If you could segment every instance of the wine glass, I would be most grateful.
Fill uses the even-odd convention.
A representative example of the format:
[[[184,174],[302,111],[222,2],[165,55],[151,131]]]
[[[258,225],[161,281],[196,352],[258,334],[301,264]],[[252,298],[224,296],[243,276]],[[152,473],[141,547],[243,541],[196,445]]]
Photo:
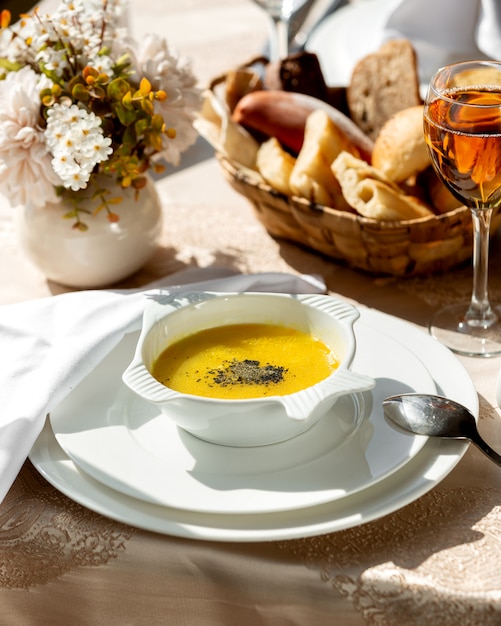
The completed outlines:
[[[493,61],[467,61],[446,66],[438,70],[430,82],[424,108],[424,133],[434,168],[441,179],[457,199],[470,208],[473,222],[473,285],[471,301],[447,306],[436,313],[430,323],[430,333],[457,353],[472,356],[492,356],[501,353],[501,307],[489,303],[488,286],[489,231],[493,211],[501,205],[501,63]]]
[[[254,2],[267,12],[271,19],[272,33],[270,44],[270,61],[277,61],[287,57],[289,48],[289,25],[292,17],[303,5],[312,0],[254,0]]]

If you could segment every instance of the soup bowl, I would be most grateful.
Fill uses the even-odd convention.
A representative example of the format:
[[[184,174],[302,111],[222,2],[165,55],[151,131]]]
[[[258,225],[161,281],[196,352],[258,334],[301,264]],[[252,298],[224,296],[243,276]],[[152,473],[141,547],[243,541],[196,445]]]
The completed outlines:
[[[133,359],[122,375],[124,383],[138,395],[154,404],[179,427],[199,438],[217,444],[233,446],[260,446],[284,441],[305,432],[330,410],[341,396],[370,389],[375,385],[373,378],[350,371],[356,348],[353,326],[359,314],[355,307],[331,296],[304,294],[195,292],[155,297],[147,302],[143,316],[142,327]],[[318,339],[337,356],[338,366],[327,377],[312,385],[288,394],[242,399],[224,399],[179,392],[158,381],[152,374],[153,366],[164,350],[174,343],[206,329],[239,324],[265,324],[291,328]],[[339,438],[347,437],[354,430],[356,417],[348,427],[339,426]]]

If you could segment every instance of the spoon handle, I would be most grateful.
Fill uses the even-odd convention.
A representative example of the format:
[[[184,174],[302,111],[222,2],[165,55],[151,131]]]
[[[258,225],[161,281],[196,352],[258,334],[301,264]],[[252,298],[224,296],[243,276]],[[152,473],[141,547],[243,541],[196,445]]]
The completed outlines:
[[[501,466],[501,455],[495,451],[485,442],[476,429],[468,435],[473,444],[474,444],[487,456],[495,463],[499,466]]]

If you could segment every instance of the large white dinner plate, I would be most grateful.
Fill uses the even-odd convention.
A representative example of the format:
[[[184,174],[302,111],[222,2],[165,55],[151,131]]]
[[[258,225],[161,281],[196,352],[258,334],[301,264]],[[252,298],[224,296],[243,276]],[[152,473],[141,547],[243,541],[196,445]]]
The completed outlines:
[[[338,499],[374,485],[414,457],[425,443],[426,438],[397,431],[385,421],[381,404],[384,397],[403,392],[437,393],[434,381],[420,359],[402,344],[385,333],[356,322],[357,351],[352,370],[374,377],[377,386],[370,393],[345,396],[309,431],[293,439],[274,445],[245,448],[222,446],[202,441],[180,429],[156,407],[130,391],[120,377],[134,355],[138,333],[129,334],[51,414],[51,426],[59,444],[75,463],[100,482],[127,495],[153,503],[182,509],[212,513],[266,513],[313,506]],[[341,445],[334,445],[342,436],[346,437]]]
[[[30,459],[39,472],[54,486],[69,497],[92,510],[116,520],[147,530],[180,537],[219,541],[262,541],[297,538],[341,530],[362,524],[386,515],[410,503],[437,485],[458,463],[469,445],[464,441],[428,439],[420,452],[398,470],[372,487],[321,505],[281,512],[260,514],[215,514],[195,512],[152,504],[127,496],[100,483],[76,466],[58,444],[48,423],[30,453]],[[448,349],[419,329],[397,319],[379,312],[361,308],[361,320],[366,326],[389,334],[403,343],[425,363],[437,386],[437,392],[462,403],[478,417],[478,397],[471,379],[462,365]]]
[[[360,0],[359,2],[346,5],[337,10],[325,19],[311,34],[306,45],[307,50],[317,55],[321,66],[323,75],[327,83],[332,86],[342,86],[350,84],[352,72],[355,65],[359,60],[368,54],[373,52],[381,45],[383,28],[393,8],[400,0]]]
[[[337,10],[325,19],[312,33],[306,45],[308,51],[317,54],[327,85],[350,85],[353,68],[359,60],[378,49],[386,39],[385,26],[390,15],[401,0],[359,0]],[[438,68],[447,64],[475,57],[484,57],[473,44],[469,44],[461,51],[449,49],[442,41],[433,42],[427,34],[417,32],[412,42],[417,55],[421,96],[425,96],[429,81]],[[399,36],[398,33],[392,33],[392,37]]]

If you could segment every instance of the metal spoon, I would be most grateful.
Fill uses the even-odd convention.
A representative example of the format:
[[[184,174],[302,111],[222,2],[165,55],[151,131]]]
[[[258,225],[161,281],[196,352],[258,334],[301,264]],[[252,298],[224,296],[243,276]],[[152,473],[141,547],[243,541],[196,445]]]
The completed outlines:
[[[475,419],[471,412],[464,406],[454,401],[440,396],[423,394],[403,394],[389,397],[382,402],[385,416],[405,430],[417,434],[437,437],[461,439],[468,439],[473,443],[497,465],[501,466],[501,456],[492,449],[483,439],[478,432]]]

